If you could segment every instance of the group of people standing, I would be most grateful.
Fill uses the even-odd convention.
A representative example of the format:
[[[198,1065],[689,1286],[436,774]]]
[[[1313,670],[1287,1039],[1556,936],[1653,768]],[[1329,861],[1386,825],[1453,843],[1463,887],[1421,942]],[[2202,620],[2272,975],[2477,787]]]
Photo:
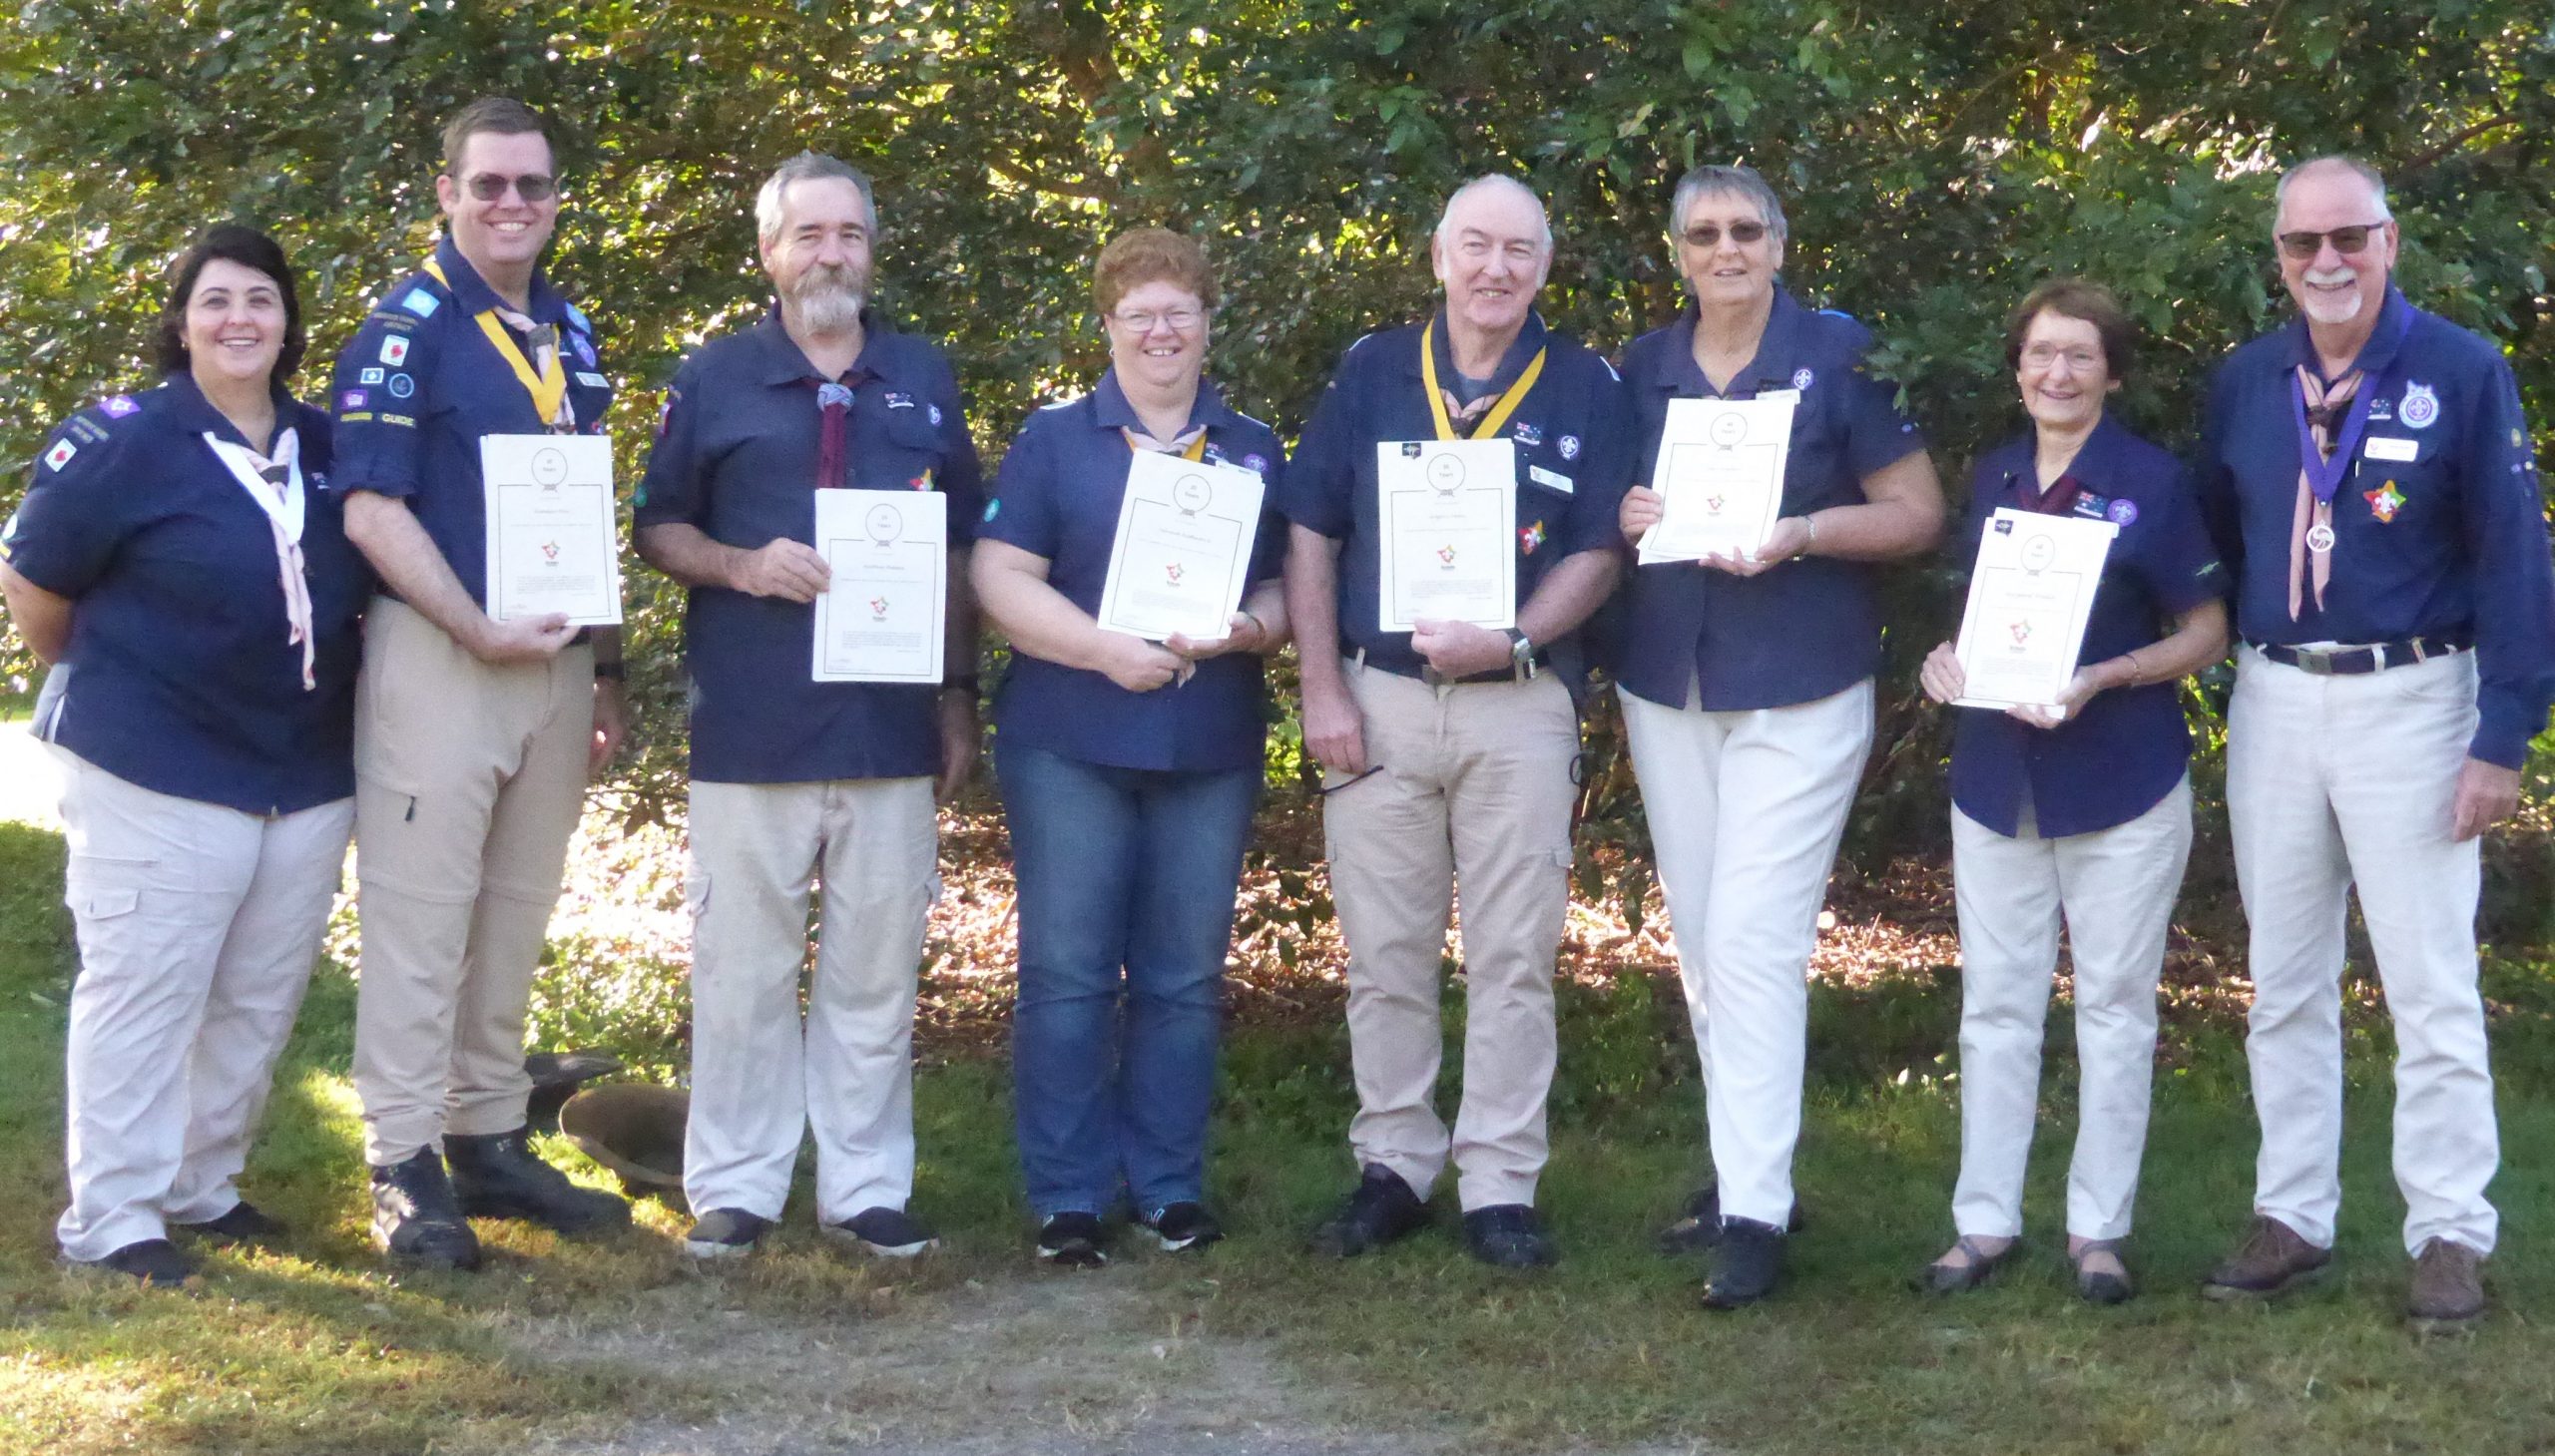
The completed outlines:
[[[1225,960],[1264,756],[1267,656],[1293,642],[1348,966],[1356,1183],[1311,1242],[1350,1257],[1422,1230],[1450,1165],[1467,1248],[1503,1268],[1551,1264],[1558,1247],[1538,1216],[1581,707],[1592,664],[1613,675],[1658,856],[1706,1084],[1712,1171],[1661,1240],[1709,1256],[1708,1307],[1751,1305],[1776,1289],[1793,1227],[1809,959],[1828,876],[1870,745],[1882,631],[1874,569],[1942,542],[1944,496],[1918,428],[1865,365],[1868,332],[1786,291],[1781,200],[1745,167],[1698,167],[1675,190],[1668,237],[1692,302],[1612,364],[1537,316],[1553,236],[1539,199],[1501,176],[1459,188],[1430,240],[1440,306],[1348,349],[1293,454],[1204,378],[1219,285],[1197,243],[1155,228],[1115,238],[1092,274],[1112,364],[1087,394],[1033,414],[986,490],[950,363],[870,305],[877,205],[856,169],[807,153],[776,170],[755,203],[770,312],[695,351],[669,389],[635,511],[638,555],[689,589],[694,1056],[685,1170],[692,1257],[748,1254],[780,1218],[803,1136],[814,1135],[818,1226],[877,1255],[914,1255],[937,1241],[914,1213],[910,1036],[937,816],[978,757],[978,616],[1009,638],[994,756],[1020,886],[1015,1131],[1042,1260],[1105,1263],[1121,1213],[1172,1250],[1218,1240],[1205,1170]],[[448,230],[422,270],[393,284],[340,355],[328,414],[285,392],[303,340],[291,269],[261,235],[218,227],[186,254],[166,309],[161,387],[85,409],[53,436],[0,547],[10,614],[52,672],[37,726],[70,765],[68,890],[83,953],[70,1030],[67,1259],[164,1283],[193,1267],[168,1235],[273,1236],[235,1185],[352,833],[362,922],[355,1062],[378,1244],[413,1264],[475,1265],[471,1217],[521,1217],[570,1233],[626,1222],[620,1199],[574,1185],[526,1147],[522,1017],[585,783],[623,732],[617,634],[484,611],[483,437],[600,429],[613,392],[589,320],[542,278],[560,189],[543,120],[493,99],[452,120],[435,185]],[[1976,1287],[2013,1256],[2061,924],[2073,950],[2083,1088],[2066,1225],[2081,1293],[2125,1299],[2162,952],[2192,833],[2181,682],[2240,639],[2228,784],[2257,994],[2250,1048],[2264,1136],[2252,1229],[2205,1286],[2213,1296],[2273,1295],[2323,1265],[2334,1237],[2344,893],[2356,882],[2399,1035],[2396,1161],[2416,1321],[2479,1316],[2497,1155],[2473,933],[2480,831],[2515,808],[2520,760],[2555,697],[2555,587],[2536,470],[2510,369],[2490,342],[2413,307],[2389,282],[2398,233],[2373,170],[2325,157],[2283,177],[2273,235],[2300,320],[2234,354],[2215,379],[2191,468],[2107,416],[2135,353],[2122,305],[2095,283],[2053,281],[2014,309],[2005,348],[2031,431],[1979,458],[1961,551],[1999,508],[2097,517],[2117,527],[2073,686],[2049,709],[1961,710],[1951,767],[1962,958],[1963,1149],[1950,1247],[1917,1277],[1937,1292]],[[946,680],[938,686],[812,682],[815,492],[851,486],[947,496]],[[1515,627],[1380,628],[1379,446],[1505,440],[1515,467]],[[1152,642],[1098,626],[1122,492],[1146,450],[1256,471],[1267,489],[1247,590],[1222,637]],[[1664,513],[1651,474],[1671,401],[1794,394],[1780,524],[1757,552],[1635,567],[1630,548]],[[1466,994],[1462,1095],[1451,1127],[1437,1114],[1443,945],[1459,895]],[[1948,644],[1924,663],[1930,697],[1963,694]]]

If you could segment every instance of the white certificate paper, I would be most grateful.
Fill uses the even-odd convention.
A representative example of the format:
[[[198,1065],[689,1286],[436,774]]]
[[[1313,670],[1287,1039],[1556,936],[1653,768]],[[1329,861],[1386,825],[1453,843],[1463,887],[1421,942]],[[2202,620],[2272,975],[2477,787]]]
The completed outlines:
[[[1999,509],[1985,523],[1956,650],[1967,683],[1955,706],[2001,709],[2018,706],[2054,708],[2075,673],[2097,586],[2117,528],[2108,521]]]
[[[815,546],[831,568],[830,588],[815,599],[811,675],[815,682],[937,684],[942,681],[946,588],[946,497],[936,491],[821,489],[815,491]]]
[[[1780,517],[1791,419],[1799,395],[1787,389],[1744,400],[1676,399],[1668,403],[1651,488],[1663,497],[1664,516],[1643,535],[1638,552],[1639,563],[1697,561],[1709,555],[1754,557],[1770,538]]]
[[[481,447],[485,500],[485,606],[491,619],[504,621],[562,614],[575,626],[612,626],[623,622],[610,440],[600,435],[507,434],[483,436]]]
[[[1177,632],[1197,641],[1222,640],[1244,596],[1266,488],[1260,473],[1236,465],[1192,461],[1172,453],[1134,451],[1121,504],[1098,620],[1103,629],[1161,642]]]
[[[1516,584],[1515,504],[1516,484],[1513,442],[1503,439],[1378,443],[1379,629],[1387,633],[1411,633],[1421,619],[1460,621],[1498,631],[1514,627]]]

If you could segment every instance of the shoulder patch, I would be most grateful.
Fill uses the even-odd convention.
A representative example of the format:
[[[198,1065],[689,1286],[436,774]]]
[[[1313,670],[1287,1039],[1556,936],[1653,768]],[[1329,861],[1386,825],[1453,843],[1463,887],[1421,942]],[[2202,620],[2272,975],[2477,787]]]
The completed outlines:
[[[441,300],[422,286],[413,287],[401,298],[398,307],[421,318],[430,317],[440,306]]]
[[[78,446],[68,437],[58,440],[42,459],[49,470],[59,472],[77,455]]]
[[[130,394],[118,394],[102,400],[98,406],[100,412],[110,418],[122,418],[138,413],[142,407]]]
[[[590,319],[578,306],[572,303],[563,304],[566,317],[580,331],[591,333],[593,329]]]

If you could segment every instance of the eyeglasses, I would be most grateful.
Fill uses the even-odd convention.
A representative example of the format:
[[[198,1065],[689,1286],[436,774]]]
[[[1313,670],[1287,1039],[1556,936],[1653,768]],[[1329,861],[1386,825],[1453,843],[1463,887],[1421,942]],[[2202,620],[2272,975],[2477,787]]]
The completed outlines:
[[[1160,311],[1144,310],[1121,312],[1110,315],[1123,327],[1140,334],[1150,332],[1158,321],[1179,332],[1186,332],[1198,326],[1206,316],[1201,308],[1179,307]]]
[[[2063,358],[2074,372],[2086,373],[2103,367],[2104,357],[2100,351],[2083,347],[2060,347],[2046,343],[2034,343],[2021,351],[2021,360],[2025,365],[2034,368],[2045,368]]]
[[[481,173],[469,177],[464,185],[472,197],[481,202],[497,202],[505,196],[510,188],[525,204],[538,204],[556,197],[557,190],[555,177],[542,174],[527,174],[513,177],[491,173]]]
[[[1684,235],[1684,242],[1689,245],[1702,248],[1716,247],[1722,240],[1724,231],[1718,224],[1704,223],[1689,228]],[[1756,243],[1764,240],[1770,231],[1765,223],[1753,221],[1738,221],[1729,226],[1728,235],[1732,242],[1744,245]]]
[[[2278,235],[2277,242],[2284,252],[2293,259],[2303,261],[2315,258],[2328,241],[2336,252],[2346,256],[2357,255],[2365,249],[2372,234],[2386,225],[2382,223],[2348,226],[2323,232],[2300,231]]]

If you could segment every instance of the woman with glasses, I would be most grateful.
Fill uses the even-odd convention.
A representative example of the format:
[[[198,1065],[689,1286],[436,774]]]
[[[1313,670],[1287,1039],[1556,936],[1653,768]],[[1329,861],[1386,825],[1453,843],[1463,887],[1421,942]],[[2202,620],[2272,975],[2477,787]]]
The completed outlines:
[[[1881,636],[1873,564],[1922,553],[1938,537],[1943,509],[1933,464],[1889,386],[1862,366],[1871,335],[1849,317],[1807,307],[1780,283],[1788,233],[1779,199],[1746,167],[1698,167],[1679,182],[1671,210],[1671,247],[1693,297],[1680,319],[1635,341],[1623,360],[1646,456],[1639,479],[1655,480],[1670,417],[1711,412],[1679,401],[1760,401],[1756,428],[1785,428],[1788,439],[1773,527],[1756,547],[1641,565],[1633,575],[1617,670],[1625,727],[1656,850],[1702,1063],[1714,1179],[1661,1237],[1670,1251],[1711,1250],[1706,1305],[1736,1308],[1773,1290],[1795,1210],[1790,1170],[1799,1124],[1807,1006],[1804,979],[1826,883],[1870,742]],[[1627,492],[1618,519],[1634,545],[1665,516],[1662,494],[1642,487]],[[1692,445],[1669,453],[1672,473],[1691,463]]]
[[[330,460],[329,418],[285,391],[305,345],[294,280],[280,247],[260,233],[229,224],[211,229],[180,258],[159,324],[159,386],[85,408],[53,434],[0,545],[0,589],[22,640],[51,667],[35,723],[66,768],[67,897],[82,959],[72,993],[66,1054],[69,1206],[56,1226],[64,1263],[160,1285],[184,1282],[195,1270],[171,1232],[217,1241],[272,1238],[281,1225],[241,1198],[236,1183],[316,956],[351,831],[353,692],[368,575],[346,540],[323,474]]]
[[[1998,509],[2078,517],[2115,526],[2076,672],[2055,706],[1959,710],[1952,762],[1954,873],[1964,972],[1961,1034],[1962,1164],[1952,1206],[1958,1240],[1919,1275],[1919,1286],[1943,1294],[1983,1284],[2019,1247],[2022,1189],[2035,1120],[2044,1022],[2063,922],[2071,951],[2079,1067],[2078,1126],[2067,1199],[2068,1252],[2084,1299],[2117,1304],[2135,1292],[2120,1246],[2130,1230],[2148,1113],[2159,973],[2192,835],[2188,737],[2178,684],[2227,651],[2226,579],[2175,458],[2108,418],[2105,404],[2132,367],[2133,329],[2111,292],[2093,283],[2060,279],[2035,288],[2009,317],[2005,351],[2033,431],[1983,456],[1974,472],[1967,527],[1951,548],[1973,553]],[[1925,660],[1921,684],[1936,703],[1961,698],[1966,675],[1947,642]]]
[[[1269,427],[1232,409],[1203,377],[1218,286],[1202,247],[1182,236],[1148,228],[1120,236],[1100,252],[1093,287],[1112,363],[1092,393],[1034,414],[1003,461],[970,570],[985,615],[1011,638],[1014,658],[996,699],[996,767],[1012,838],[1018,885],[1019,986],[1014,1038],[1017,1135],[1042,1260],[1091,1267],[1107,1261],[1107,1214],[1124,1203],[1167,1250],[1202,1247],[1223,1235],[1206,1203],[1203,1161],[1221,1018],[1221,988],[1244,849],[1262,782],[1266,715],[1263,660],[1287,634],[1279,588],[1284,526],[1265,505],[1255,523],[1246,595],[1219,638],[1148,637],[1099,625],[1123,499],[1140,455],[1153,452],[1256,472],[1273,496],[1282,454]]]

